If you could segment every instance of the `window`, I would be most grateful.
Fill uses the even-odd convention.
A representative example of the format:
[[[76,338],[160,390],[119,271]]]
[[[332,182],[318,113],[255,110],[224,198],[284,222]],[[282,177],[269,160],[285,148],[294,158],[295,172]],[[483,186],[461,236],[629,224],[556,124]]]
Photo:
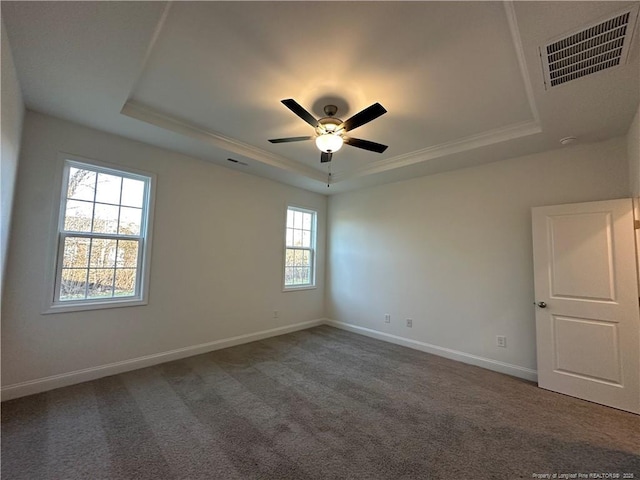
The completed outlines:
[[[58,311],[119,306],[144,303],[147,279],[146,275],[149,253],[148,236],[150,215],[151,177],[101,166],[65,160],[59,220],[52,310]]]
[[[315,286],[315,259],[316,227],[316,211],[293,207],[288,207],[287,214],[285,250],[284,283],[285,289],[306,288]]]

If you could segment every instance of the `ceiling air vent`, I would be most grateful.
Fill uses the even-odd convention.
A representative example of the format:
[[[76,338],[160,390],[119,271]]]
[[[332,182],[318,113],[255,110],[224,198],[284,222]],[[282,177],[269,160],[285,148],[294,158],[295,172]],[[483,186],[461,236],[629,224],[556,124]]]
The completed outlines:
[[[606,19],[586,28],[553,41],[539,50],[542,59],[546,89],[610,68],[624,64],[629,50],[639,8],[634,7],[612,17]]]

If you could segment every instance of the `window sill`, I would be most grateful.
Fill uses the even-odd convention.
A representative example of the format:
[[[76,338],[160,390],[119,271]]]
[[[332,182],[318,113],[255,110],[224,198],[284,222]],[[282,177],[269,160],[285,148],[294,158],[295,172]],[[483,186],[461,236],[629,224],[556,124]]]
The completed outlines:
[[[313,285],[305,285],[303,286],[295,286],[285,287],[283,288],[283,292],[288,292],[306,290],[312,290],[317,288],[317,286]]]
[[[70,302],[68,303],[60,303],[48,306],[42,313],[43,315],[93,310],[99,310],[115,308],[140,306],[148,304],[148,301],[143,299],[136,298],[134,299],[111,301],[99,301],[79,303]]]

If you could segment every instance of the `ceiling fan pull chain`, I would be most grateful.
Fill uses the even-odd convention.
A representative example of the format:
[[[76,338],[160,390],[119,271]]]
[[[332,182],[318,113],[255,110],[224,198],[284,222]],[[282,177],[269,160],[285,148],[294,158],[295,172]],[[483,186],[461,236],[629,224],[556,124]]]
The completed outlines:
[[[329,163],[328,166],[328,173],[327,184],[327,188],[331,187],[330,186],[332,173],[331,175],[331,163]]]

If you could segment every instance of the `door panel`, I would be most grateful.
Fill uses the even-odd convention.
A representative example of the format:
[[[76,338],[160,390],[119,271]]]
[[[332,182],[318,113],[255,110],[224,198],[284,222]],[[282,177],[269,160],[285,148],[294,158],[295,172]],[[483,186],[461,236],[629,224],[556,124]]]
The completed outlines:
[[[611,241],[612,222],[610,214],[598,212],[590,214],[560,215],[548,217],[550,240],[552,277],[551,292],[554,297],[567,297],[579,299],[614,300],[615,292],[613,278],[613,267]]]
[[[532,208],[536,302],[546,302],[546,308],[536,307],[536,321],[538,364],[538,382],[540,387],[640,414],[640,319],[632,201],[628,199]]]
[[[552,320],[554,324],[554,363],[555,371],[582,376],[588,379],[596,379],[613,383],[620,384],[620,355],[617,331],[617,324],[590,319],[574,318],[552,315]],[[589,361],[585,362],[585,356],[589,356]]]

